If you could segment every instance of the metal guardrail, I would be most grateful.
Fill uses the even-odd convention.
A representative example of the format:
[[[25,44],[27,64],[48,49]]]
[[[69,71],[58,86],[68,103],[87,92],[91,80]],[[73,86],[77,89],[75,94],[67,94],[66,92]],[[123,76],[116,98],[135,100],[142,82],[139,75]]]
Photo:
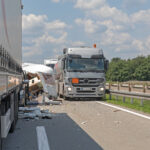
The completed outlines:
[[[125,98],[128,97],[126,98],[131,98],[131,104],[133,104],[134,98],[141,100],[141,106],[143,106],[143,101],[146,100],[150,100],[150,94],[142,93],[132,92],[122,91],[108,90],[107,91],[108,95],[109,93],[109,99],[111,100],[112,99],[112,95],[115,95],[117,100],[119,95],[120,96],[123,97],[123,102],[125,102]]]
[[[106,83],[106,89],[118,91],[122,91],[133,92],[148,93],[150,94],[150,84],[142,84],[128,83]]]

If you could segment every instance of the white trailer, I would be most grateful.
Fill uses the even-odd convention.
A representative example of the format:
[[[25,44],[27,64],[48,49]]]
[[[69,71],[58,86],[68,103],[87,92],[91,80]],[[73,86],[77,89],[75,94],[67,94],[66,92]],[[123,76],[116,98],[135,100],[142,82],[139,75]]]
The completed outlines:
[[[2,146],[1,142],[2,138],[6,138],[9,131],[13,131],[17,120],[18,112],[18,103],[20,90],[22,83],[22,70],[21,66],[22,60],[22,5],[21,0],[0,0],[0,119],[1,123],[0,124],[0,150]]]
[[[53,70],[55,65],[58,61],[57,59],[45,59],[44,61],[44,65],[45,65],[52,68]]]

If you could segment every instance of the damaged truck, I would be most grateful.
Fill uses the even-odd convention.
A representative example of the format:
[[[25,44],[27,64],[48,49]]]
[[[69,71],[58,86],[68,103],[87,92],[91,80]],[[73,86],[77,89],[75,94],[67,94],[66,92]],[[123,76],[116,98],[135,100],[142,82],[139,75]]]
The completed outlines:
[[[13,132],[18,116],[18,104],[20,91],[22,84],[23,80],[22,79],[22,66],[21,68],[22,60],[22,7],[21,0],[0,0],[0,150],[2,149],[2,138],[6,138],[9,132],[9,131]]]
[[[108,60],[105,59],[103,52],[101,49],[95,47],[91,48],[87,47],[80,47],[78,48],[65,48],[63,51],[63,55],[59,57],[58,62],[55,66],[55,74],[57,94],[65,99],[74,98],[93,98],[100,99],[104,96],[105,92],[105,73],[107,69],[108,65]]]

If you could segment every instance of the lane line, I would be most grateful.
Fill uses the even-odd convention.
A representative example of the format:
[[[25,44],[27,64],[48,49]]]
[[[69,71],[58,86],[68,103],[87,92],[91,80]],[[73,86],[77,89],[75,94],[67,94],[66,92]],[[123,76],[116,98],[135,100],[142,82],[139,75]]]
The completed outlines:
[[[150,117],[142,114],[131,111],[120,107],[109,104],[102,102],[97,102],[97,103],[107,106],[120,110],[126,112],[137,116],[140,117],[147,119],[149,119],[150,121]]]
[[[39,150],[50,150],[50,147],[48,143],[48,139],[46,134],[45,127],[43,126],[37,126],[36,129],[37,135],[38,149]]]

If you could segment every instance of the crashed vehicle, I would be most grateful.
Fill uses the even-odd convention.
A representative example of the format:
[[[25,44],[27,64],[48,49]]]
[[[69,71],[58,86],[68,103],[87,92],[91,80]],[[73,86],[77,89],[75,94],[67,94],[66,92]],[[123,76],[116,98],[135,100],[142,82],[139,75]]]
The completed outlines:
[[[36,94],[40,92],[40,91],[44,91],[44,93],[46,93],[48,97],[55,97],[53,98],[57,97],[55,83],[53,69],[44,65],[40,64],[34,64],[28,63],[24,63],[23,66],[23,70],[25,73],[26,79],[30,80],[29,81],[29,92],[33,94]]]

